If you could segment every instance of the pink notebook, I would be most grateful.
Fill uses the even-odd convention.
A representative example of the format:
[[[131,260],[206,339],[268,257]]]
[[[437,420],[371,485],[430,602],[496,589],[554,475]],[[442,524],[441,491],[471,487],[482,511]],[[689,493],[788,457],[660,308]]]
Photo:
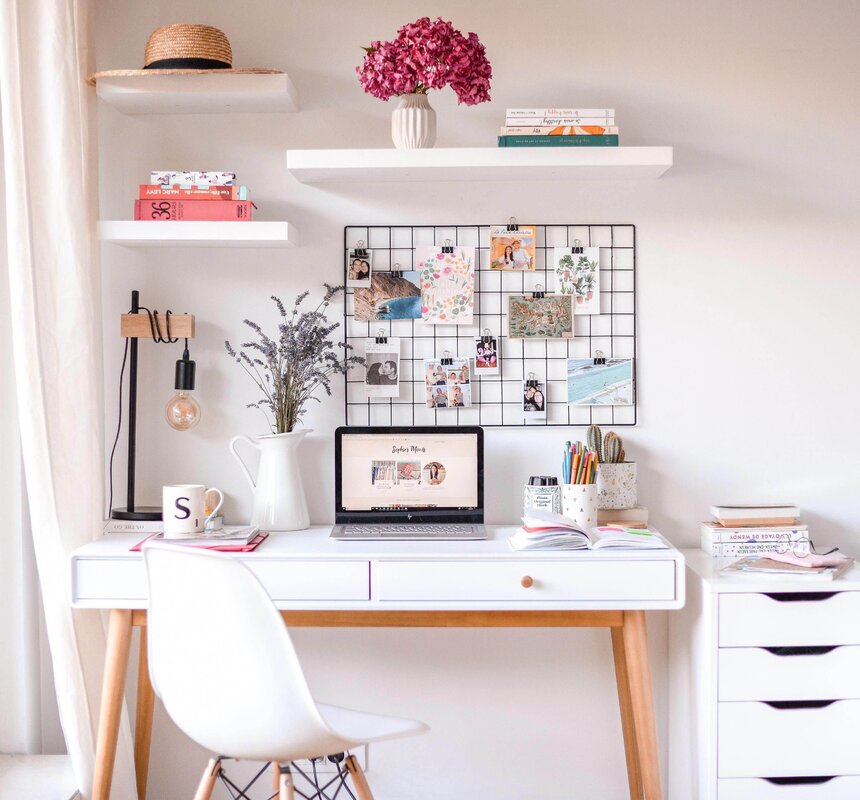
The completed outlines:
[[[172,541],[171,543],[180,546],[193,547],[222,552],[252,552],[269,536],[269,532],[261,531],[251,541],[244,545],[238,544],[223,544],[219,545],[215,543],[211,544],[197,541],[193,542]],[[139,552],[144,544],[151,539],[162,536],[159,532],[147,537],[130,548],[130,552]]]

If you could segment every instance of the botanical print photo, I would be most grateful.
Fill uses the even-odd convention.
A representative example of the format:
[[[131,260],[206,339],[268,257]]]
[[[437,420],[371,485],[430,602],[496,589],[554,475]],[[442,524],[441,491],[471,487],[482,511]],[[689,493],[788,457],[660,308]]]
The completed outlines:
[[[424,361],[424,368],[426,392],[426,407],[431,408],[454,408],[471,406],[471,387],[469,358],[453,358],[451,359],[428,359]]]
[[[480,376],[495,375],[499,373],[499,360],[497,340],[495,337],[487,336],[482,336],[475,339],[475,372],[476,376]]]
[[[572,338],[574,333],[574,319],[572,305],[572,297],[568,295],[547,295],[536,297],[532,295],[510,295],[508,307],[509,338]]]
[[[372,264],[373,251],[369,250],[347,250],[347,273],[346,286],[350,288],[370,288],[371,284]]]
[[[490,270],[505,270],[534,271],[536,267],[535,253],[536,249],[536,226],[531,225],[518,226],[513,230],[509,230],[509,226],[505,225],[491,226],[490,237]]]
[[[544,385],[541,381],[534,379],[529,379],[523,382],[523,396],[522,409],[524,419],[546,419],[546,401]]]
[[[448,252],[441,246],[418,246],[415,250],[416,264],[420,277],[422,321],[435,324],[471,324],[473,320],[475,276],[475,248],[455,246]]]
[[[370,288],[357,288],[354,293],[355,311],[355,319],[359,321],[369,321],[399,319],[421,319],[421,292],[419,284],[419,275],[418,271],[394,272],[374,271],[371,275]]]
[[[382,343],[378,342],[376,338],[366,338],[365,343],[365,393],[368,398],[391,398],[399,396],[399,372],[400,338],[389,338]]]
[[[630,406],[634,403],[633,384],[633,358],[608,358],[595,364],[595,359],[568,359],[568,404],[593,406],[598,405]]]
[[[600,249],[596,247],[587,247],[575,248],[581,252],[572,252],[573,248],[556,247],[553,252],[553,256],[556,293],[574,296],[574,314],[591,315],[600,313],[599,277],[600,276],[599,265]]]

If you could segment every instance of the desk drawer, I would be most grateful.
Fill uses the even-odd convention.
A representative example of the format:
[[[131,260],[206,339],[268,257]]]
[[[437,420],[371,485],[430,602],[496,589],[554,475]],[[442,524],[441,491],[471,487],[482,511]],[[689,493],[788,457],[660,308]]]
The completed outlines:
[[[860,777],[856,776],[835,777],[807,779],[801,778],[794,779],[792,783],[776,783],[763,779],[719,779],[718,784],[718,800],[857,800],[860,796]]]
[[[719,653],[719,701],[851,699],[860,698],[860,646],[841,646],[812,648],[720,648]]]
[[[268,561],[256,560],[250,565],[255,574],[261,581],[273,601],[368,600],[370,596],[369,581],[369,561]]]
[[[560,562],[523,560],[493,563],[457,562],[407,562],[385,561],[373,565],[378,577],[378,598],[382,601],[608,601],[673,600],[675,595],[675,566],[673,561],[622,561]],[[528,589],[522,584],[530,578],[532,583]]]
[[[758,594],[721,594],[719,602],[719,647],[841,645],[860,645],[860,592],[821,592]]]
[[[860,774],[860,700],[839,700],[822,707],[805,707],[775,708],[765,703],[749,702],[718,703],[718,773],[720,778],[855,775]]]

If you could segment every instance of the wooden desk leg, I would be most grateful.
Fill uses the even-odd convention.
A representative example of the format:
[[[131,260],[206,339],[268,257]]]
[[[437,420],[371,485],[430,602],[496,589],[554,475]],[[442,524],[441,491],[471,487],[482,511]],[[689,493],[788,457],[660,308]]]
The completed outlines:
[[[630,796],[631,800],[642,800],[643,794],[642,780],[640,771],[629,679],[625,654],[624,640],[621,628],[617,627],[610,628],[611,635],[624,745]]]
[[[109,800],[117,743],[132,632],[132,610],[113,609],[110,613],[110,617],[100,709],[94,770],[94,783],[92,800]]]
[[[638,756],[640,773],[643,786],[645,800],[662,800],[658,750],[650,665],[647,643],[647,634],[644,610],[624,611],[622,633]]]
[[[146,795],[155,697],[148,670],[147,637],[147,627],[140,627],[136,716],[135,724],[134,753],[138,800],[145,800]]]

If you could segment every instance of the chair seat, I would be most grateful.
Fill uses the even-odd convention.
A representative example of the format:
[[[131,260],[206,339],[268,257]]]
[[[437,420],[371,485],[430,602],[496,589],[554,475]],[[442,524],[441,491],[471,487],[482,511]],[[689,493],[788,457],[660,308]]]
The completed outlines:
[[[363,712],[321,703],[315,703],[325,722],[338,737],[353,742],[366,743],[420,734],[430,730],[427,725],[419,721],[396,717]]]

